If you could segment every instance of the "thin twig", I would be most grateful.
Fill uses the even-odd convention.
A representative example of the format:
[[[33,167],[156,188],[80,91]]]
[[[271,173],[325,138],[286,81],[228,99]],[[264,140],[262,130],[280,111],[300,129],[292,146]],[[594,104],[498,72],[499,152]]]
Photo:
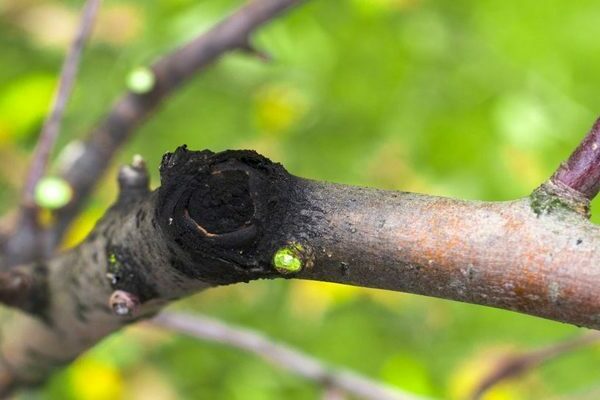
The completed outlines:
[[[545,363],[582,347],[600,342],[600,331],[593,331],[583,335],[539,349],[523,353],[508,356],[501,360],[491,372],[482,380],[473,393],[472,398],[474,400],[480,399],[486,391],[501,381],[508,379],[517,377]]]
[[[101,0],[87,0],[82,12],[77,32],[62,66],[58,86],[50,110],[42,127],[25,181],[19,213],[18,225],[14,229],[11,235],[2,244],[3,257],[2,268],[6,268],[17,264],[33,261],[46,253],[50,253],[45,235],[38,222],[38,208],[35,202],[35,190],[39,181],[46,172],[49,158],[59,133],[65,109],[76,79],[84,46],[91,33]],[[54,247],[53,242],[49,246]]]
[[[321,397],[321,400],[347,400],[347,398],[346,393],[338,388],[330,386],[326,387],[324,390]]]
[[[58,87],[50,110],[41,131],[25,183],[23,195],[23,204],[26,209],[35,209],[34,194],[35,188],[38,182],[45,173],[50,155],[59,134],[66,105],[71,94],[78,72],[82,54],[85,44],[91,33],[101,0],[87,0],[83,9],[78,30],[62,66]]]
[[[244,328],[229,325],[217,320],[203,316],[194,316],[170,312],[165,312],[151,320],[154,325],[201,339],[213,341],[232,346],[255,354],[285,369],[330,388],[337,388],[350,395],[369,400],[416,400],[425,398],[412,394],[404,393],[352,372],[329,366],[318,360],[286,345],[277,343],[257,332]]]

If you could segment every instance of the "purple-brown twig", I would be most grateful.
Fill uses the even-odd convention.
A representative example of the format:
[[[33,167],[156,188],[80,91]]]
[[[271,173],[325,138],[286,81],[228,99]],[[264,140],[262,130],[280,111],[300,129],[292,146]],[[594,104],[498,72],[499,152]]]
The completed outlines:
[[[519,354],[509,355],[502,359],[495,367],[478,385],[472,395],[472,400],[477,400],[481,398],[485,392],[495,385],[502,381],[520,376],[544,363],[583,347],[600,342],[600,332],[593,331],[583,335],[539,349]]]
[[[580,193],[589,200],[593,199],[597,194],[600,189],[600,118],[595,123],[590,131],[566,162],[562,163],[554,174],[551,179],[555,183],[562,184]]]

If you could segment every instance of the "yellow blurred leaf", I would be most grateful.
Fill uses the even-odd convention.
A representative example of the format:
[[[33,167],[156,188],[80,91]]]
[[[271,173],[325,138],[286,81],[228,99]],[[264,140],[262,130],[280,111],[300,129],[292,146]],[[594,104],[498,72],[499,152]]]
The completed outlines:
[[[91,231],[100,217],[101,217],[104,211],[103,209],[92,209],[80,214],[78,218],[73,223],[66,235],[63,244],[62,248],[70,248],[80,243]]]
[[[70,378],[71,388],[77,399],[84,400],[114,400],[123,398],[123,380],[117,368],[113,366],[90,357],[83,357],[74,363],[70,372]]]
[[[155,369],[146,367],[136,370],[131,378],[127,380],[127,394],[125,398],[133,400],[175,400],[179,398],[173,386],[164,376],[161,372]]]
[[[42,46],[66,49],[70,44],[73,38],[76,28],[78,19],[78,15],[76,11],[60,3],[41,3],[27,8],[21,13],[16,21],[17,25],[26,32],[35,43]]]
[[[117,46],[122,46],[127,44],[135,39],[142,33],[144,24],[144,16],[140,7],[132,4],[117,4],[104,6],[99,16],[94,32],[93,39],[98,41]]]
[[[350,286],[323,282],[309,281],[294,281],[292,287],[290,300],[292,309],[299,314],[313,318],[321,316],[332,304],[339,303],[350,300],[359,294],[364,293],[366,289]]]
[[[15,22],[38,45],[51,48],[66,49],[72,42],[78,24],[80,9],[72,7],[59,3],[43,3],[28,6],[23,8]],[[138,37],[143,30],[144,17],[140,7],[132,4],[109,4],[102,7],[94,28],[92,40],[118,46],[125,45]]]
[[[302,119],[308,110],[308,101],[304,94],[292,86],[279,84],[275,85],[269,85],[262,88],[255,94],[255,120],[259,129],[265,133],[277,135],[289,130]]]
[[[11,130],[7,123],[0,119],[0,148],[5,148],[7,144],[8,144],[12,142],[11,137]]]

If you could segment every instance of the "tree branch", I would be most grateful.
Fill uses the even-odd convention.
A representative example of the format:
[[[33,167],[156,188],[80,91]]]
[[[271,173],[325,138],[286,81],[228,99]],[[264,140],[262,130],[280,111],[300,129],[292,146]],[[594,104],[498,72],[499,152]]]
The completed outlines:
[[[23,200],[25,208],[35,208],[34,193],[36,184],[44,174],[48,163],[49,157],[59,133],[64,112],[76,79],[84,46],[92,30],[95,18],[100,5],[100,0],[87,0],[83,9],[77,33],[62,67],[57,91],[55,95],[51,109],[43,125],[24,187]]]
[[[213,341],[232,346],[253,353],[274,364],[326,387],[335,388],[341,390],[347,394],[366,400],[415,400],[424,398],[411,394],[405,393],[349,371],[339,369],[325,364],[321,361],[280,343],[276,343],[257,332],[244,328],[234,326],[203,316],[192,316],[170,312],[163,312],[152,320],[152,324],[157,326],[205,340]]]
[[[481,398],[484,393],[500,382],[508,379],[517,377],[549,361],[583,347],[600,342],[600,332],[594,331],[566,341],[560,342],[540,349],[518,354],[510,355],[501,360],[495,367],[481,382],[476,388],[472,396],[472,400],[477,400]]]
[[[572,154],[566,162],[561,165],[552,177],[551,181],[557,184],[561,184],[576,191],[589,200],[593,199],[597,194],[600,189],[600,118],[595,123],[591,130],[578,147]]]
[[[11,379],[0,379],[21,386],[44,380],[53,369],[67,362],[122,325],[152,315],[165,304],[205,288],[264,278],[299,278],[402,291],[507,309],[591,328],[600,328],[600,294],[597,289],[600,278],[600,229],[557,194],[536,192],[532,197],[509,202],[492,203],[467,201],[311,181],[289,175],[283,167],[251,151],[193,152],[182,147],[164,156],[161,166],[161,186],[156,192],[129,183],[143,181],[143,174],[121,173],[122,194],[82,245],[37,267],[46,278],[41,293],[27,310],[31,316],[19,314],[0,327],[0,375],[9,374]]]
[[[150,67],[154,77],[154,84],[151,90],[145,93],[127,92],[119,99],[96,129],[92,131],[84,141],[75,145],[77,149],[67,165],[63,166],[62,176],[73,188],[77,195],[69,205],[57,212],[57,222],[51,238],[57,245],[67,228],[78,213],[82,205],[118,150],[146,118],[152,114],[171,94],[194,75],[229,51],[254,49],[250,42],[250,37],[254,31],[286,10],[300,3],[302,0],[254,0],[184,46],[161,58]]]
[[[264,278],[300,278],[409,292],[507,309],[591,328],[600,328],[599,260],[600,228],[588,222],[589,200],[598,192],[597,124],[568,162],[528,198],[499,203],[474,202],[316,182],[291,176],[280,166],[251,151],[191,152],[182,147],[164,158],[161,167],[162,187],[151,194],[143,164],[138,162],[120,171],[120,196],[82,245],[45,262],[19,266],[19,271],[33,272],[35,289],[17,302],[11,276],[0,276],[7,297],[3,300],[22,308],[0,324],[0,395],[15,388],[43,382],[55,369],[68,362],[112,332],[137,319],[150,317],[171,301],[209,287]],[[248,38],[254,29],[300,0],[265,0],[253,2],[190,43],[152,65],[155,82],[149,93],[128,93],[117,102],[105,120],[91,133],[63,174],[78,195],[71,204],[57,213],[58,222],[52,233],[54,247],[118,148],[150,113],[186,79],[230,49],[249,49]],[[32,257],[24,246],[23,257]]]
[[[34,197],[36,186],[46,171],[50,155],[59,134],[65,109],[77,76],[83,50],[87,40],[91,33],[101,0],[87,0],[82,12],[77,32],[62,66],[58,86],[49,112],[43,125],[24,184],[20,214],[19,230],[13,236],[6,245],[5,252],[5,257],[13,259],[13,264],[33,259],[41,254],[41,230],[37,222],[37,215],[38,209]],[[28,243],[28,246],[23,246],[23,243]],[[23,247],[30,247],[24,251]],[[24,257],[23,253],[30,253]]]

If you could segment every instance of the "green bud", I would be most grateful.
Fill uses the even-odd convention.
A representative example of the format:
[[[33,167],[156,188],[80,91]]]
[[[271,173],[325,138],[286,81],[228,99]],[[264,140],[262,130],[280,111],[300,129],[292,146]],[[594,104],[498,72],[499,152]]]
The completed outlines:
[[[129,90],[135,93],[139,94],[143,94],[147,93],[152,90],[156,82],[154,72],[150,68],[146,67],[137,67],[128,74],[127,81],[127,86]]]
[[[303,267],[303,261],[301,253],[303,251],[303,247],[298,244],[291,244],[291,245],[281,248],[276,252],[273,258],[273,265],[279,272],[284,274],[291,273],[299,272]]]
[[[36,204],[43,208],[52,209],[58,209],[63,207],[69,203],[73,196],[73,191],[71,187],[64,179],[56,177],[45,177],[38,182],[36,186],[34,196]]]

